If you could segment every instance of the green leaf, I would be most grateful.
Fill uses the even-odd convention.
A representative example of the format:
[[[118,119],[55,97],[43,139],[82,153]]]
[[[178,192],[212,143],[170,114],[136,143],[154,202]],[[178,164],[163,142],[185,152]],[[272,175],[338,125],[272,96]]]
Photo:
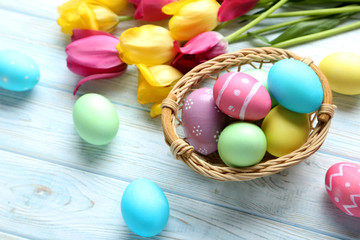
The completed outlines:
[[[274,44],[275,44],[295,38],[311,34],[320,32],[331,29],[335,27],[340,24],[340,23],[343,19],[343,17],[339,17],[333,16],[332,18],[328,18],[312,20],[298,23],[288,28],[280,35],[269,43]]]
[[[249,37],[253,37],[260,40],[261,41],[268,44],[271,44],[271,42],[264,36],[251,32],[247,32],[247,33]]]

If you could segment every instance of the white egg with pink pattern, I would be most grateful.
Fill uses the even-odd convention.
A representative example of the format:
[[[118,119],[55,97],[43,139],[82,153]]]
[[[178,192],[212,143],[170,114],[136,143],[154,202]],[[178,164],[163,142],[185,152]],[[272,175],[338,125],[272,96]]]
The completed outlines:
[[[250,75],[240,72],[229,72],[219,77],[213,88],[213,94],[215,102],[219,109],[227,115],[236,119],[250,121],[259,120],[265,117],[269,112],[271,108],[271,99],[269,94],[265,87],[258,81]]]
[[[216,151],[218,138],[221,132],[228,123],[229,117],[222,113],[215,104],[213,96],[213,90],[210,88],[199,88],[194,91],[188,96],[184,102],[182,110],[182,124],[187,140],[191,146],[193,146],[196,151],[203,155],[207,155]]]
[[[347,162],[340,162],[331,166],[327,171],[325,178],[325,186],[328,194],[332,202],[342,211],[348,215],[356,217],[360,217],[360,165],[355,163]]]

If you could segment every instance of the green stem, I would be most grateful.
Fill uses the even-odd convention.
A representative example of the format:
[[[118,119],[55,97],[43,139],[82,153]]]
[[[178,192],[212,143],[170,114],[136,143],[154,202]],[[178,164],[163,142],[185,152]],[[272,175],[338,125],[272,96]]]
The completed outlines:
[[[283,48],[293,45],[312,41],[323,38],[328,37],[359,28],[360,28],[360,21],[354,23],[346,25],[347,26],[339,27],[334,29],[328,30],[321,32],[300,37],[285,41],[272,45],[272,47]]]
[[[256,30],[251,33],[258,34],[274,30],[285,27],[291,25],[301,22],[316,19],[320,17],[306,17],[304,18],[298,19],[282,23],[278,24],[277,24],[270,26],[257,30]],[[238,41],[246,38],[250,36],[246,33],[234,38],[234,41]]]
[[[261,21],[266,18],[277,9],[279,8],[289,0],[281,0],[265,12],[260,15],[255,19],[249,23],[233,33],[227,36],[226,37],[227,41],[230,43],[234,42],[237,36],[238,36],[245,32],[257,24]]]
[[[234,20],[230,20],[228,21],[222,22],[218,24],[218,26],[212,31],[218,31],[225,27],[233,21]]]
[[[133,16],[118,16],[118,18],[119,22],[131,20],[135,19],[134,18]]]
[[[285,12],[281,13],[273,14],[267,18],[271,18],[290,17],[301,16],[320,15],[327,15],[343,13],[352,12],[359,12],[360,10],[360,6],[347,6],[345,7],[336,8],[332,8],[313,10],[307,10],[299,11]],[[260,16],[256,14],[254,15],[248,16],[244,16],[244,18],[250,18],[250,19]]]

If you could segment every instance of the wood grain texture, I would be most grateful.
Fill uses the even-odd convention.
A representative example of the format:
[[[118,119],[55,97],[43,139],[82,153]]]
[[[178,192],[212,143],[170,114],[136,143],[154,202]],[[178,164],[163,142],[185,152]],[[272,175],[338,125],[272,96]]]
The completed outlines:
[[[66,68],[66,56],[64,49],[70,38],[61,33],[56,23],[56,7],[64,1],[37,0],[33,1],[20,0],[16,1],[0,1],[0,49],[16,48],[30,54],[41,67],[41,81],[33,90],[23,93],[15,93],[0,89],[0,204],[0,232],[5,236],[14,234],[25,238],[48,239],[140,239],[128,231],[121,218],[119,204],[124,187],[133,179],[145,177],[154,181],[165,191],[171,205],[171,217],[165,230],[154,239],[360,239],[359,219],[349,217],[336,209],[327,196],[324,186],[325,171],[333,164],[340,161],[359,162],[360,145],[359,96],[346,96],[334,93],[334,102],[338,107],[328,136],[322,148],[305,162],[273,176],[242,183],[222,183],[212,181],[197,175],[180,162],[175,160],[164,142],[159,119],[149,119],[149,105],[141,105],[136,101],[137,71],[132,65],[125,74],[115,79],[89,82],[82,86],[76,98],[71,93],[80,77],[73,74]],[[72,122],[72,107],[78,96],[88,92],[96,92],[105,96],[114,103],[120,118],[119,134],[111,144],[102,147],[86,144],[78,137]],[[360,54],[360,49],[354,49],[359,39],[360,29],[342,35],[291,48],[298,55],[311,57],[317,65],[322,58],[333,52],[342,51],[354,51]],[[126,27],[143,24],[139,22],[123,22],[114,33],[117,37]],[[251,41],[230,45],[230,51],[253,46]],[[224,34],[230,33],[234,26],[222,30]]]
[[[1,151],[2,163],[0,184],[2,188],[2,196],[0,200],[0,226],[6,226],[6,230],[21,234],[25,237],[43,239],[141,239],[129,231],[121,218],[120,203],[120,197],[128,183],[123,181],[64,167],[16,154]],[[249,239],[255,236],[264,239],[269,238],[276,239],[304,239],[304,235],[309,239],[323,239],[323,235],[264,218],[191,199],[167,192],[165,193],[170,203],[170,220],[164,231],[153,239]]]

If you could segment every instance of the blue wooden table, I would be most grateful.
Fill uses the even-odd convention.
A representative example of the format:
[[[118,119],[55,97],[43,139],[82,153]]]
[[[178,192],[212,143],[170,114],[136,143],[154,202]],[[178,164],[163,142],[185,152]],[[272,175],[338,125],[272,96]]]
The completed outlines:
[[[336,208],[327,196],[324,184],[325,171],[332,165],[341,161],[360,162],[360,96],[349,96],[334,94],[334,103],[338,107],[325,143],[314,155],[297,165],[274,175],[245,182],[216,182],[198,175],[181,162],[174,159],[164,141],[159,118],[153,119],[149,117],[150,105],[140,105],[136,100],[137,80],[137,69],[131,65],[125,74],[115,79],[89,82],[82,86],[76,97],[72,95],[73,88],[80,77],[67,70],[64,48],[70,41],[69,37],[60,32],[60,27],[56,24],[57,14],[56,8],[64,0],[20,0],[12,1],[0,0],[0,49],[15,48],[33,57],[41,69],[41,82],[31,91],[18,93],[0,89],[0,239],[143,239],[134,234],[127,228],[121,215],[120,206],[121,197],[125,188],[132,180],[145,177],[155,182],[164,190],[170,205],[170,216],[166,229],[152,239],[360,239],[360,218],[349,217]],[[116,106],[120,119],[120,127],[117,136],[112,143],[106,146],[92,146],[82,141],[75,130],[72,120],[72,108],[78,97],[90,91],[104,95]],[[360,29],[341,35],[289,48],[298,55],[310,57],[317,64],[330,53],[342,51],[352,51],[360,54]],[[117,36],[128,27],[143,24],[138,22],[120,23],[113,35]],[[250,41],[230,45],[229,52],[246,47],[254,47]],[[233,29],[222,29],[224,34],[230,33]]]

